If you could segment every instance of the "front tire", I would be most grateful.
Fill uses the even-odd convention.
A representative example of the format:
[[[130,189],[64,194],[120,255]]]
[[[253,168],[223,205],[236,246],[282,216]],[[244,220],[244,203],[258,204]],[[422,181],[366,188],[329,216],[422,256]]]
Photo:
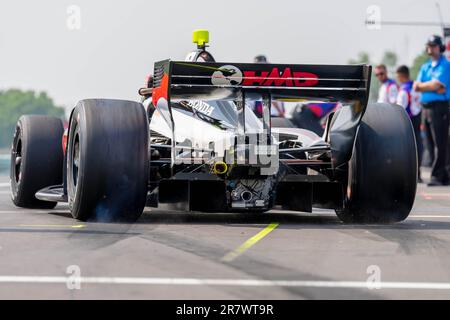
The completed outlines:
[[[345,183],[346,187],[343,208],[336,211],[339,218],[344,222],[359,223],[392,223],[401,221],[407,218],[412,208],[415,198],[417,183],[417,153],[414,132],[409,118],[403,108],[397,105],[375,103],[377,104],[369,104],[357,132],[353,149],[353,153],[348,165],[348,179]]]
[[[73,217],[83,221],[89,220],[106,221],[136,221],[142,213],[146,202],[149,164],[148,147],[148,123],[144,107],[139,103],[128,101],[101,99],[81,100],[74,110],[70,124],[67,157],[67,183],[69,206]]]
[[[10,174],[11,184],[12,200],[15,205],[19,207],[41,209],[50,209],[55,207],[57,203],[53,202],[42,201],[35,198],[35,193],[39,190],[46,187],[54,185],[62,184],[63,158],[62,138],[64,129],[61,119],[49,116],[35,115],[24,115],[18,120],[15,131],[11,152]]]

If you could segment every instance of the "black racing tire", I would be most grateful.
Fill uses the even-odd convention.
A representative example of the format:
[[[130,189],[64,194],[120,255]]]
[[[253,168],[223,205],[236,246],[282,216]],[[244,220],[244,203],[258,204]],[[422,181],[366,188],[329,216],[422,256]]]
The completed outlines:
[[[12,200],[15,205],[19,207],[42,209],[50,209],[55,207],[58,202],[52,202],[42,201],[35,198],[35,193],[39,190],[49,186],[62,184],[63,180],[63,154],[62,139],[64,128],[61,119],[54,117],[38,115],[24,115],[19,118],[16,127],[11,152],[10,175]]]
[[[278,117],[272,117],[271,120],[271,126],[274,128],[296,128],[296,127],[292,122],[292,121],[286,118]]]
[[[73,217],[83,221],[89,220],[96,221],[124,221],[131,222],[137,220],[142,213],[146,202],[149,165],[149,154],[148,150],[149,128],[145,110],[142,104],[136,102],[104,99],[81,100],[74,109],[70,123],[67,156],[67,184],[69,207]]]
[[[345,183],[343,208],[335,211],[342,221],[350,223],[393,223],[402,221],[408,217],[414,202],[417,185],[417,153],[414,132],[410,119],[402,107],[396,105],[376,103],[377,104],[369,104],[357,132],[353,149],[353,153],[348,165],[348,179]]]

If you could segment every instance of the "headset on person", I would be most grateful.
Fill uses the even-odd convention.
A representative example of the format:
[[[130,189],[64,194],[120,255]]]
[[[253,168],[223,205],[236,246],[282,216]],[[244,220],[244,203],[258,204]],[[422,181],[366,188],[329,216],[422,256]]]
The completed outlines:
[[[428,45],[438,45],[440,49],[441,54],[442,53],[446,51],[446,48],[443,42],[441,37],[437,35],[433,35],[428,39],[427,44]]]

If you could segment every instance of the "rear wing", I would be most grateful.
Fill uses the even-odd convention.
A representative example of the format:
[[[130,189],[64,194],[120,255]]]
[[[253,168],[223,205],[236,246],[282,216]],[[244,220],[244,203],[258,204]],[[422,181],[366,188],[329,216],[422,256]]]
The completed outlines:
[[[270,94],[271,98],[290,101],[295,100],[317,100],[341,102],[350,102],[357,101],[366,106],[369,92],[371,67],[367,65],[310,65],[222,63],[190,62],[165,60],[156,63],[154,73],[153,103],[156,107],[159,98],[163,97],[169,100],[214,100],[235,99],[239,97],[241,92]]]
[[[152,104],[159,109],[171,128],[174,142],[175,135],[170,103],[182,100],[232,100],[236,101],[238,116],[238,132],[245,134],[245,100],[253,95],[262,100],[263,110],[263,124],[270,140],[271,133],[270,108],[272,99],[288,101],[303,101],[314,100],[343,103],[343,105],[333,117],[323,139],[331,146],[332,161],[335,168],[345,165],[352,155],[352,148],[357,130],[367,106],[370,86],[371,66],[367,65],[314,65],[217,63],[173,61],[165,60],[155,63],[152,97]],[[171,156],[175,160],[175,153]]]

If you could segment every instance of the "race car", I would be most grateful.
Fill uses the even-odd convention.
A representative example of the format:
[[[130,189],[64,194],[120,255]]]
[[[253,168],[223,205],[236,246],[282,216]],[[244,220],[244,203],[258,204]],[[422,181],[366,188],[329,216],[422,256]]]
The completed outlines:
[[[184,61],[163,60],[155,63],[153,74],[139,91],[142,102],[105,99],[81,100],[71,112],[67,133],[60,119],[44,116],[23,115],[18,121],[12,145],[11,178],[12,201],[19,207],[36,208],[54,208],[58,202],[67,202],[73,217],[80,220],[135,221],[141,216],[145,206],[161,209],[187,211],[261,213],[275,208],[311,212],[313,207],[334,209],[341,221],[356,223],[391,223],[405,220],[413,206],[417,182],[417,155],[413,128],[402,106],[387,104],[368,104],[371,69],[370,65],[325,65],[216,62],[207,49],[210,34],[205,30],[195,30],[193,40],[198,46]],[[320,136],[306,129],[271,126],[271,101],[314,103],[339,103],[340,107],[328,115],[324,134]],[[257,102],[263,105],[262,117],[258,118],[251,108]]]

